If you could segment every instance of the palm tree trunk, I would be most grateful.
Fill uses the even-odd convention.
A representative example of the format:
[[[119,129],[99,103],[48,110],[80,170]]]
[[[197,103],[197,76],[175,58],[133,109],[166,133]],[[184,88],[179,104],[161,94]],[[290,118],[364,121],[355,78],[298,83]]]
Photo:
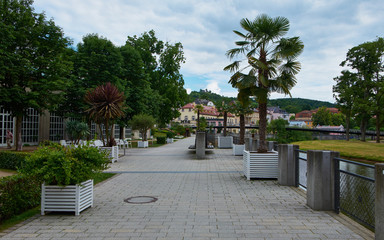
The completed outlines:
[[[261,102],[259,100],[259,134],[260,140],[258,152],[260,153],[264,153],[268,151],[266,143],[266,139],[267,121],[267,103]]]
[[[105,132],[107,144],[106,142],[107,145],[105,146],[110,147],[109,131],[109,126],[108,119],[106,119],[104,124],[105,126]]]
[[[101,124],[97,124],[99,128],[100,134],[100,139],[102,140],[103,144],[103,146],[106,146],[105,139],[104,138],[102,129]]]
[[[16,116],[16,151],[22,151],[22,138],[21,134],[22,122],[22,115],[18,116]]]
[[[198,110],[197,113],[197,131],[199,131],[200,127],[200,110]]]
[[[244,145],[245,141],[244,142],[245,130],[245,118],[244,114],[242,114],[238,117],[240,117],[240,139],[239,143],[240,145]]]
[[[224,132],[223,133],[224,137],[227,136],[227,113],[225,110],[224,115],[224,123],[223,121]]]

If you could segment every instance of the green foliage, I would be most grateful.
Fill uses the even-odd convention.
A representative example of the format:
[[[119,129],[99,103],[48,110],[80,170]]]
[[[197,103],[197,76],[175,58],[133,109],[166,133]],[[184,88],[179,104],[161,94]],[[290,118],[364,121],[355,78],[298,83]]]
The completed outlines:
[[[107,168],[108,159],[105,153],[100,152],[97,148],[87,145],[79,146],[76,148],[65,148],[57,144],[46,147],[39,147],[34,153],[27,157],[24,165],[20,170],[20,172],[28,176],[36,176],[47,184],[57,185],[61,185],[63,186],[73,184],[78,184],[89,179],[92,179],[95,174]]]
[[[133,130],[139,130],[139,131],[142,135],[142,140],[145,141],[147,140],[147,131],[153,127],[155,123],[155,119],[151,116],[146,114],[138,114],[140,115],[135,115],[130,122],[130,124]]]
[[[12,0],[8,0],[0,2],[0,50],[0,105],[7,111],[11,112],[17,119],[20,123],[28,108],[33,108],[41,113],[44,109],[54,110],[63,99],[64,94],[68,84],[67,77],[72,68],[72,64],[69,60],[68,55],[68,48],[71,42],[68,38],[64,37],[64,32],[60,27],[56,26],[53,20],[47,20],[44,14],[35,13],[32,5],[34,1],[28,0],[24,1]],[[21,138],[17,137],[21,132],[21,124],[16,124],[16,142],[17,150],[21,150],[22,145]]]
[[[66,123],[66,131],[73,144],[78,144],[81,139],[90,134],[89,128],[87,123],[82,122],[78,121],[70,121]]]
[[[170,128],[173,130],[178,134],[184,136],[186,132],[186,128],[178,123],[174,125]]]
[[[197,99],[204,99],[209,100],[215,103],[219,102],[223,102],[223,101],[228,103],[229,102],[236,100],[236,98],[231,97],[227,97],[214,93],[209,90],[203,90],[201,88],[199,92],[195,91],[191,91],[191,92],[189,95],[189,102],[193,102]]]
[[[336,114],[332,114],[326,107],[321,107],[317,112],[317,113],[312,114],[312,119],[314,127],[315,126],[319,125],[322,126],[334,126],[345,125],[345,117],[344,115],[340,113]]]
[[[175,133],[171,131],[167,131],[166,134],[167,138],[174,138],[176,134]]]
[[[289,20],[284,17],[280,17],[272,18],[265,14],[261,14],[252,21],[245,18],[240,21],[241,27],[246,31],[245,34],[238,31],[234,31],[242,40],[235,42],[236,48],[228,50],[226,54],[231,60],[240,55],[242,56],[231,64],[223,69],[233,73],[229,81],[231,85],[239,90],[238,97],[239,101],[246,103],[250,96],[255,96],[258,102],[260,119],[259,124],[260,143],[259,152],[266,152],[268,149],[265,141],[267,124],[267,105],[268,97],[272,91],[290,95],[290,90],[296,83],[296,79],[295,75],[301,70],[301,64],[297,61],[297,57],[302,53],[304,46],[299,37],[284,38],[289,29]],[[246,67],[240,66],[242,61],[246,62]]]
[[[24,176],[17,174],[17,175],[6,177],[0,179],[0,223],[6,219],[8,219],[13,216],[19,214],[40,204],[41,182],[39,178],[30,176]]]
[[[0,154],[0,168],[7,169],[16,170],[20,168],[23,164],[25,162],[25,158],[31,154],[29,153],[19,152],[1,151]]]
[[[207,127],[207,122],[205,118],[204,117],[200,117],[200,121],[199,121],[200,123],[198,129],[197,127],[197,131],[205,131]]]
[[[165,144],[166,142],[166,137],[160,136],[158,137],[157,138],[157,143],[160,144]]]
[[[287,120],[281,119],[275,119],[277,120],[272,120],[267,127],[268,131],[274,135],[274,139],[279,143],[284,144],[293,142],[298,141],[311,140],[312,138],[312,134],[311,132],[301,131],[297,131],[287,130],[286,128],[289,124]]]

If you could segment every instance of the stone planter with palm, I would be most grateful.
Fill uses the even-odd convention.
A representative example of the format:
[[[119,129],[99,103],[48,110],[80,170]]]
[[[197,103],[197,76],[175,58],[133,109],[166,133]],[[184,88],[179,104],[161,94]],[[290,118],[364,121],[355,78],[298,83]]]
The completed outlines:
[[[259,130],[260,144],[257,152],[264,154],[268,152],[266,141],[267,119],[267,103],[268,97],[273,91],[290,95],[290,90],[296,83],[296,75],[302,67],[296,58],[302,53],[304,46],[299,37],[294,37],[284,38],[290,27],[288,18],[280,17],[272,18],[264,14],[258,16],[252,21],[245,18],[240,21],[241,27],[247,32],[243,33],[236,31],[233,32],[242,39],[234,43],[238,46],[227,51],[227,56],[232,60],[239,55],[243,58],[245,54],[246,61],[244,64],[242,60],[236,60],[231,64],[223,68],[234,73],[230,78],[229,83],[239,90],[238,98],[241,102],[252,96],[257,99],[259,111]]]

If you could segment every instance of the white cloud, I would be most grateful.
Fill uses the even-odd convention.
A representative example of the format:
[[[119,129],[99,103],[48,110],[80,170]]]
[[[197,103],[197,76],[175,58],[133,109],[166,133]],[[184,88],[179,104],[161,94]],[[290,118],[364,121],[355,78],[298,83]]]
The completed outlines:
[[[298,84],[292,91],[293,97],[302,97],[329,101],[333,101],[332,94],[333,78],[340,74],[340,62],[345,59],[346,52],[352,47],[367,41],[371,41],[384,32],[384,6],[381,0],[357,0],[353,1],[343,0],[326,1],[318,0],[296,0],[288,2],[283,0],[260,1],[246,0],[242,1],[224,0],[220,1],[212,0],[197,0],[193,1],[171,0],[158,1],[150,0],[133,0],[129,1],[119,0],[102,1],[98,0],[69,0],[63,1],[35,0],[34,5],[38,12],[45,11],[48,18],[53,17],[57,25],[63,28],[66,35],[74,39],[75,43],[80,42],[83,36],[89,33],[96,33],[109,39],[117,45],[123,45],[128,36],[141,35],[144,31],[155,30],[159,39],[172,42],[181,42],[184,47],[186,62],[182,67],[181,72],[189,78],[191,82],[186,81],[186,87],[196,90],[208,88],[213,91],[221,94],[234,96],[238,92],[228,84],[230,74],[221,70],[231,62],[226,58],[225,53],[228,49],[235,47],[234,42],[238,39],[232,30],[241,30],[239,22],[243,18],[254,19],[259,13],[267,13],[270,17],[285,16],[290,20],[291,30],[287,36],[300,36],[305,45],[305,50],[299,60],[302,64],[302,70],[298,76]],[[272,97],[280,95],[272,94]]]

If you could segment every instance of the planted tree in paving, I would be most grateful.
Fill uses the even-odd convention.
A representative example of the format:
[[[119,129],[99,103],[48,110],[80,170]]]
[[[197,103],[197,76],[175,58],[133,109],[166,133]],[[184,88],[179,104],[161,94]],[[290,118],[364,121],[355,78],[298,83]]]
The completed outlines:
[[[289,19],[282,17],[272,18],[264,14],[257,17],[252,21],[245,18],[240,21],[241,26],[245,32],[234,31],[242,40],[235,42],[237,47],[227,51],[227,55],[231,60],[240,55],[246,59],[244,64],[244,60],[237,60],[223,69],[234,73],[229,81],[232,86],[239,89],[238,97],[240,101],[250,96],[256,96],[259,108],[259,115],[260,143],[258,152],[267,152],[266,138],[267,118],[267,103],[268,97],[271,92],[278,92],[290,95],[290,90],[296,83],[296,75],[299,71],[301,67],[300,63],[296,60],[303,50],[304,46],[299,37],[284,38],[289,29]]]

